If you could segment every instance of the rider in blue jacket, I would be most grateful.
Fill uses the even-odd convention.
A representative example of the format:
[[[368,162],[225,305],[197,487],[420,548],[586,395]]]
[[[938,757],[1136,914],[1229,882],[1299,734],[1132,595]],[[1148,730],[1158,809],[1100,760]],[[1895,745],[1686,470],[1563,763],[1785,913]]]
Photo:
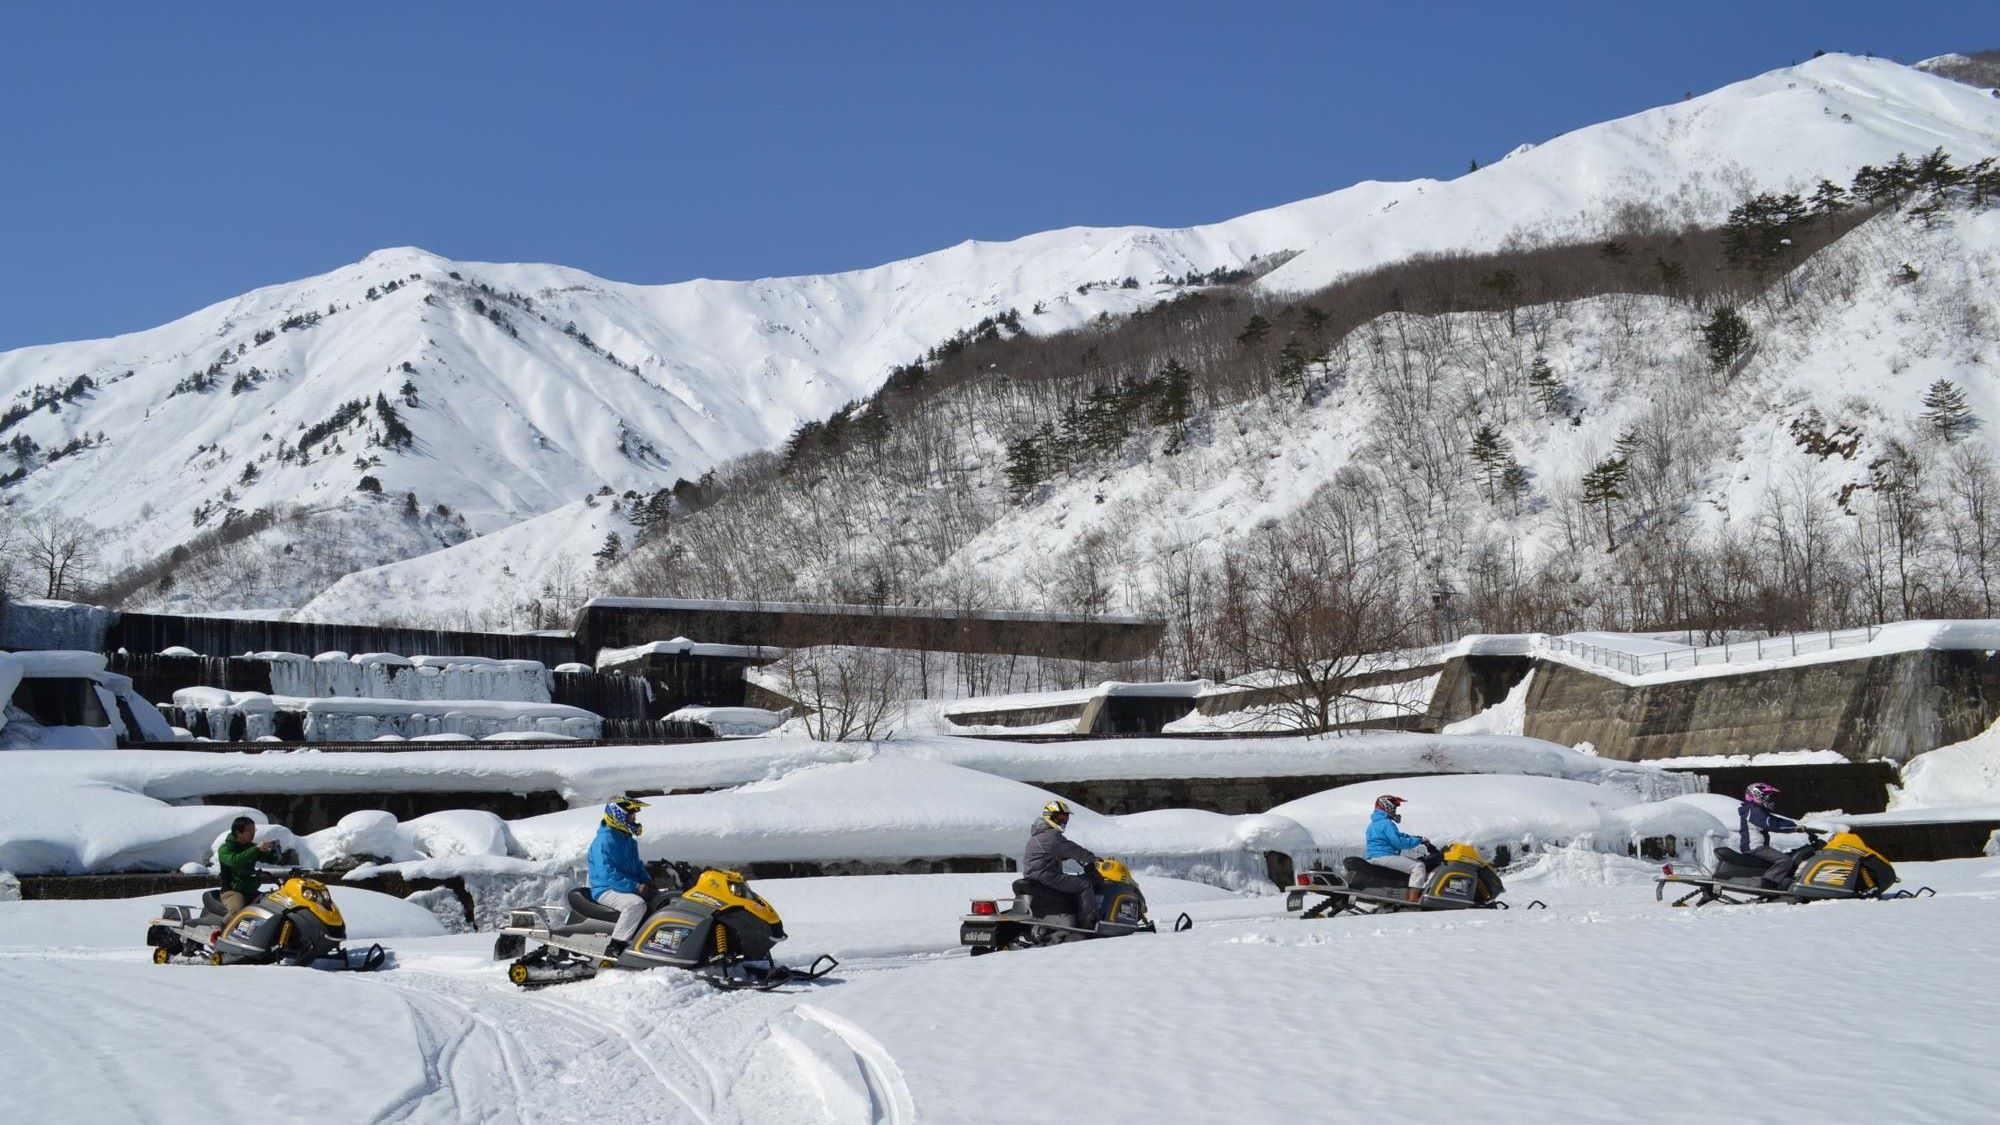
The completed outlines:
[[[1384,795],[1377,798],[1366,836],[1366,859],[1371,864],[1407,872],[1409,881],[1408,900],[1414,902],[1419,900],[1428,869],[1425,863],[1427,839],[1402,832],[1398,826],[1400,818],[1398,808],[1406,800],[1392,795]]]
[[[605,805],[602,820],[588,853],[588,862],[591,898],[620,912],[603,958],[612,963],[623,953],[645,915],[648,899],[656,889],[639,855],[635,840],[643,831],[637,813],[647,805],[635,799],[620,797]]]

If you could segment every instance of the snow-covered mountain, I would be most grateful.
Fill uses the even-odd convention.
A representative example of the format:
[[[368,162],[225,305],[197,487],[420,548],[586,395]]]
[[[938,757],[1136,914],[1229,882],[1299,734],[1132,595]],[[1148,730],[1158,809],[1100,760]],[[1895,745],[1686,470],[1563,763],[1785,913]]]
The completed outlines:
[[[1189,276],[1248,268],[1269,291],[1306,291],[1346,274],[1422,254],[1583,236],[1644,214],[1665,222],[1716,221],[1754,190],[1808,188],[1822,177],[1844,182],[1858,166],[1943,147],[1964,162],[2000,152],[2000,101],[1968,86],[1885,61],[1830,55],[1682,102],[1519,148],[1502,161],[1451,181],[1373,182],[1204,227],[1064,229],[999,243],[970,243],[865,271],[745,282],[700,280],[652,287],[612,282],[560,266],[457,263],[414,248],[387,250],[321,276],[258,290],[142,333],[0,353],[0,471],[16,513],[52,510],[102,526],[109,563],[152,559],[238,513],[276,505],[297,514],[252,541],[261,554],[303,550],[298,528],[337,522],[341,531],[310,536],[308,565],[276,569],[253,597],[260,605],[305,603],[338,573],[391,564],[311,612],[323,617],[443,615],[486,607],[497,595],[467,580],[465,536],[499,533],[607,488],[649,492],[784,439],[794,428],[875,390],[892,370],[985,318],[1016,311],[1023,331],[1045,333],[1136,310],[1180,292]],[[474,552],[532,587],[554,565],[583,570],[610,527],[591,517],[515,533],[550,547],[517,564],[507,541]],[[240,607],[251,597],[224,581],[175,587],[178,606]],[[385,603],[356,589],[401,591]]]

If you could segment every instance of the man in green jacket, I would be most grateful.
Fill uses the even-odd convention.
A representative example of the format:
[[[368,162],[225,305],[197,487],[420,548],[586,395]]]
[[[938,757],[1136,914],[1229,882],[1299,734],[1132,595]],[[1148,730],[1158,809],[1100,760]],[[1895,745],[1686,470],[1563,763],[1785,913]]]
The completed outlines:
[[[225,907],[225,916],[233,916],[257,897],[259,880],[255,868],[260,859],[276,851],[278,846],[277,840],[267,840],[260,844],[255,842],[256,823],[249,816],[235,818],[230,834],[218,847],[218,861],[222,881],[221,898]]]

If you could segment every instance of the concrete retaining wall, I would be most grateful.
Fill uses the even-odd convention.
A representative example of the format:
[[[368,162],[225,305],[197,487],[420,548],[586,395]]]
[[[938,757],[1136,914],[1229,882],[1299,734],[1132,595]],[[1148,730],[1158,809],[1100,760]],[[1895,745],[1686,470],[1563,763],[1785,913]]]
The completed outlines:
[[[1745,754],[1804,749],[1831,749],[1854,761],[1885,759],[1897,762],[1980,733],[2000,717],[2000,656],[1985,652],[1920,650],[1872,657],[1697,678],[1633,687],[1566,664],[1538,660],[1526,707],[1525,734],[1568,745],[1589,741],[1602,756],[1622,760],[1649,760],[1695,755]]]

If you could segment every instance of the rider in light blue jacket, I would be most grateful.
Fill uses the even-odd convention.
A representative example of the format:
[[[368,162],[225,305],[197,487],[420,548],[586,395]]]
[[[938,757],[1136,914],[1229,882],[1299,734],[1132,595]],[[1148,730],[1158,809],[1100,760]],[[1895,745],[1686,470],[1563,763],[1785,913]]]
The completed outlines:
[[[621,796],[606,805],[596,837],[588,850],[588,864],[591,896],[595,901],[620,911],[605,952],[606,964],[614,963],[624,951],[645,915],[648,899],[656,889],[639,855],[635,839],[644,831],[637,818],[646,803]]]
[[[1418,899],[1428,871],[1425,861],[1427,839],[1402,832],[1398,826],[1399,818],[1398,806],[1406,802],[1401,798],[1389,794],[1377,798],[1366,836],[1366,859],[1371,864],[1407,872],[1409,880],[1409,897],[1412,902]]]

